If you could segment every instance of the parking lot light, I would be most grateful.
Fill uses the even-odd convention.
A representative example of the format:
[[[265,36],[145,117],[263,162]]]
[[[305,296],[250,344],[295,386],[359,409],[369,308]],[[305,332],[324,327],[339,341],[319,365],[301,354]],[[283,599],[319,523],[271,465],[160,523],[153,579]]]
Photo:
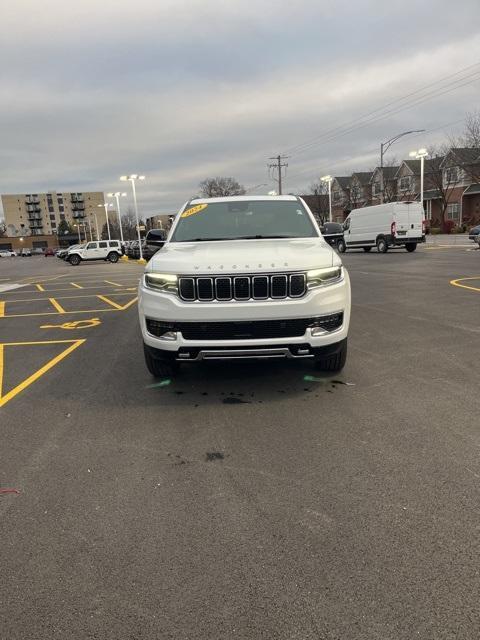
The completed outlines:
[[[113,206],[111,205],[113,204],[109,203],[104,202],[103,204],[99,204],[96,206],[105,208],[106,221],[107,225],[108,239],[111,240],[111,236],[109,222],[108,213],[108,209]]]
[[[423,148],[409,152],[409,156],[420,160],[420,201],[422,208],[422,213],[424,210],[423,198],[424,188],[424,161],[427,156],[428,158],[428,151],[424,148]]]
[[[139,254],[140,260],[143,260],[143,254],[141,240],[139,219],[135,184],[136,180],[145,180],[145,175],[132,174],[130,175],[125,175],[120,177],[120,181],[128,181],[131,183],[133,196],[136,221],[137,232],[139,247]]]
[[[117,210],[120,232],[121,239],[122,245],[124,241],[121,217],[120,204],[120,197],[126,197],[128,193],[124,192],[114,192],[112,193],[108,193],[107,196],[111,198],[111,197],[115,197],[117,206]]]

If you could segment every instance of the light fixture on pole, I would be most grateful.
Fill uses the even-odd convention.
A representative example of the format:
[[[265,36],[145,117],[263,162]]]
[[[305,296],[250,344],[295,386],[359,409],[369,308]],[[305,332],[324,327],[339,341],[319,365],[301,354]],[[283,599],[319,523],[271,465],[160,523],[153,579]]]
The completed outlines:
[[[121,240],[122,244],[124,240],[123,236],[123,232],[121,219],[120,202],[120,197],[126,197],[128,193],[122,192],[115,192],[113,193],[108,193],[107,196],[111,198],[115,198],[116,200],[119,225]]]
[[[142,261],[143,256],[141,240],[139,219],[137,202],[135,184],[136,180],[145,180],[145,176],[136,174],[129,175],[125,175],[120,177],[120,181],[130,181],[132,188],[133,197],[136,220],[137,233],[139,245],[139,252],[140,258]]]
[[[417,150],[409,152],[409,156],[415,159],[420,160],[420,201],[422,208],[422,214],[424,211],[423,199],[424,189],[424,161],[427,156],[428,158],[428,152],[426,148],[422,148]]]
[[[96,206],[101,207],[103,207],[105,211],[106,221],[107,227],[108,239],[111,240],[111,236],[109,222],[108,213],[108,209],[113,206],[111,205],[113,204],[109,203],[104,202],[103,204],[99,204]]]
[[[420,130],[411,130],[400,133],[383,143],[381,143],[380,150],[380,158],[381,180],[381,195],[382,203],[384,200],[384,190],[383,167],[383,160],[385,152],[387,151],[389,147],[403,137],[415,133],[420,133],[425,131],[425,128]]]
[[[327,175],[322,177],[321,176],[321,181],[328,184],[328,188],[329,208],[329,222],[332,222],[332,211],[331,190],[331,186],[333,179],[331,175]]]
[[[100,240],[99,231],[97,215],[94,213],[93,215],[95,220],[96,230],[96,239],[97,241]]]

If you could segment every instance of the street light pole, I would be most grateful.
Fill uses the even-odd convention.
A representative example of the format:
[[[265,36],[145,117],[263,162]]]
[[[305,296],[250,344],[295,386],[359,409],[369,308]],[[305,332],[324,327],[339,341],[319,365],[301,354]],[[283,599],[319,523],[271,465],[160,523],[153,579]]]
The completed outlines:
[[[331,184],[333,179],[331,175],[328,175],[321,177],[321,181],[327,183],[328,185],[328,189],[329,209],[329,222],[332,222],[332,211],[331,190]]]
[[[424,161],[427,156],[428,158],[428,152],[426,148],[421,148],[421,149],[410,152],[409,156],[420,160],[420,201],[422,208],[422,212],[424,213],[423,195],[424,193]]]
[[[137,234],[139,245],[139,252],[140,260],[143,260],[143,254],[141,242],[140,227],[139,221],[138,208],[136,195],[135,180],[144,180],[145,176],[141,175],[133,174],[131,175],[121,176],[120,179],[122,181],[128,181],[131,183],[134,203],[135,214],[136,218]]]
[[[403,132],[393,137],[385,142],[381,143],[380,148],[380,158],[381,180],[381,199],[384,203],[384,187],[383,164],[383,160],[385,152],[389,149],[389,147],[403,137],[410,134],[424,132],[425,128],[420,130],[412,130]]]
[[[111,236],[109,222],[108,213],[108,209],[111,205],[110,203],[106,203],[104,202],[103,204],[99,204],[96,206],[101,207],[103,207],[105,211],[106,221],[107,227],[108,239],[111,240]]]
[[[91,223],[90,218],[87,218],[88,226],[89,226],[90,236],[90,241],[92,241],[93,240],[92,233]]]
[[[79,223],[75,224],[76,228],[77,226],[78,234],[78,239],[80,245],[81,243],[80,226],[80,224]]]
[[[119,225],[121,239],[122,245],[124,241],[121,217],[120,204],[120,197],[125,197],[127,194],[123,192],[116,192],[114,193],[107,193],[108,197],[115,197],[117,206],[117,210]]]
[[[98,221],[97,216],[94,212],[93,216],[94,214],[96,229],[96,239],[97,241],[100,240],[98,224]]]

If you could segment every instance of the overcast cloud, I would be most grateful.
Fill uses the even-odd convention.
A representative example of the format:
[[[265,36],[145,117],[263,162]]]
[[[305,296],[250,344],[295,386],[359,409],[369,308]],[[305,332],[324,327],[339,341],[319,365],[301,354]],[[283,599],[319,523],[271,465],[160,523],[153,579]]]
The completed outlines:
[[[25,193],[52,190],[110,190],[119,188],[118,176],[128,172],[146,173],[147,180],[138,191],[143,214],[172,213],[197,190],[198,182],[211,175],[232,175],[247,187],[269,183],[257,192],[275,188],[266,171],[268,157],[295,147],[415,90],[480,61],[480,3],[476,0],[454,3],[442,0],[406,1],[401,3],[304,0],[293,2],[218,0],[105,0],[101,1],[17,0],[3,6],[0,27],[0,193]],[[315,178],[327,172],[340,175],[376,166],[380,142],[405,129],[428,129],[426,134],[405,139],[392,150],[398,158],[407,156],[409,149],[435,143],[452,131],[460,131],[465,113],[480,107],[479,79],[456,90],[338,137],[327,136],[302,153],[291,153],[285,191],[304,192]]]

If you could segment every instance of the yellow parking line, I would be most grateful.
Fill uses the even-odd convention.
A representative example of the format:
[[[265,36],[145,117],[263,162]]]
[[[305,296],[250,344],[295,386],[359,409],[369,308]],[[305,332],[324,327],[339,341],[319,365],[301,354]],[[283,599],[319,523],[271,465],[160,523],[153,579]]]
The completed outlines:
[[[122,286],[122,285],[116,282],[106,280],[103,282],[105,282],[114,286]]]
[[[0,344],[0,399],[2,396],[3,374],[4,368],[3,362],[4,358],[3,348],[3,344]]]
[[[44,287],[40,284],[36,283],[35,286],[36,286],[38,290],[43,292],[45,291]]]
[[[106,297],[101,295],[97,295],[96,297],[110,305],[119,310],[121,310],[124,308],[120,305],[119,305],[113,301]]]
[[[85,339],[79,339],[72,342],[72,340],[56,341],[46,341],[15,343],[6,343],[0,344],[0,407],[4,406],[5,404],[38,379],[82,344],[85,342]],[[50,344],[68,343],[72,343],[71,346],[48,362],[41,368],[18,385],[4,396],[1,396],[1,384],[3,376],[3,350],[5,346],[35,345]]]
[[[5,315],[5,302],[0,301],[0,317],[4,317]]]
[[[50,302],[57,311],[57,312],[61,314],[65,313],[65,311],[61,305],[57,302],[55,298],[49,298],[49,300]]]
[[[55,300],[58,302],[60,300],[70,299],[91,298],[96,298],[101,294],[90,293],[88,294],[83,294],[67,296],[56,296]],[[9,300],[9,303],[24,302],[34,302],[48,300],[52,299],[48,297],[42,298],[16,299]],[[115,293],[108,293],[109,296],[124,296],[128,294],[123,291]],[[67,289],[66,291],[71,291],[71,289]],[[132,291],[136,291],[135,287]],[[106,293],[101,295],[107,295]]]
[[[479,280],[480,282],[480,276],[476,276],[474,277],[468,277],[456,279],[450,281],[450,284],[457,287],[466,289],[474,291],[480,293],[480,287],[475,287],[461,284],[459,283],[468,280]]]
[[[80,285],[73,282],[70,283],[70,284],[75,287],[81,289],[85,288],[84,287]]]
[[[68,288],[50,289],[46,292],[51,293],[55,292],[55,293],[64,291],[71,292],[73,288],[69,287]],[[2,296],[15,294],[19,294],[19,288],[15,290],[2,292]],[[103,283],[96,286],[87,286],[81,288],[87,290],[94,289],[103,288]],[[125,289],[132,286],[131,284],[127,283],[120,286]],[[28,293],[36,293],[36,291],[22,289],[23,292]],[[135,281],[135,291],[138,281]]]

